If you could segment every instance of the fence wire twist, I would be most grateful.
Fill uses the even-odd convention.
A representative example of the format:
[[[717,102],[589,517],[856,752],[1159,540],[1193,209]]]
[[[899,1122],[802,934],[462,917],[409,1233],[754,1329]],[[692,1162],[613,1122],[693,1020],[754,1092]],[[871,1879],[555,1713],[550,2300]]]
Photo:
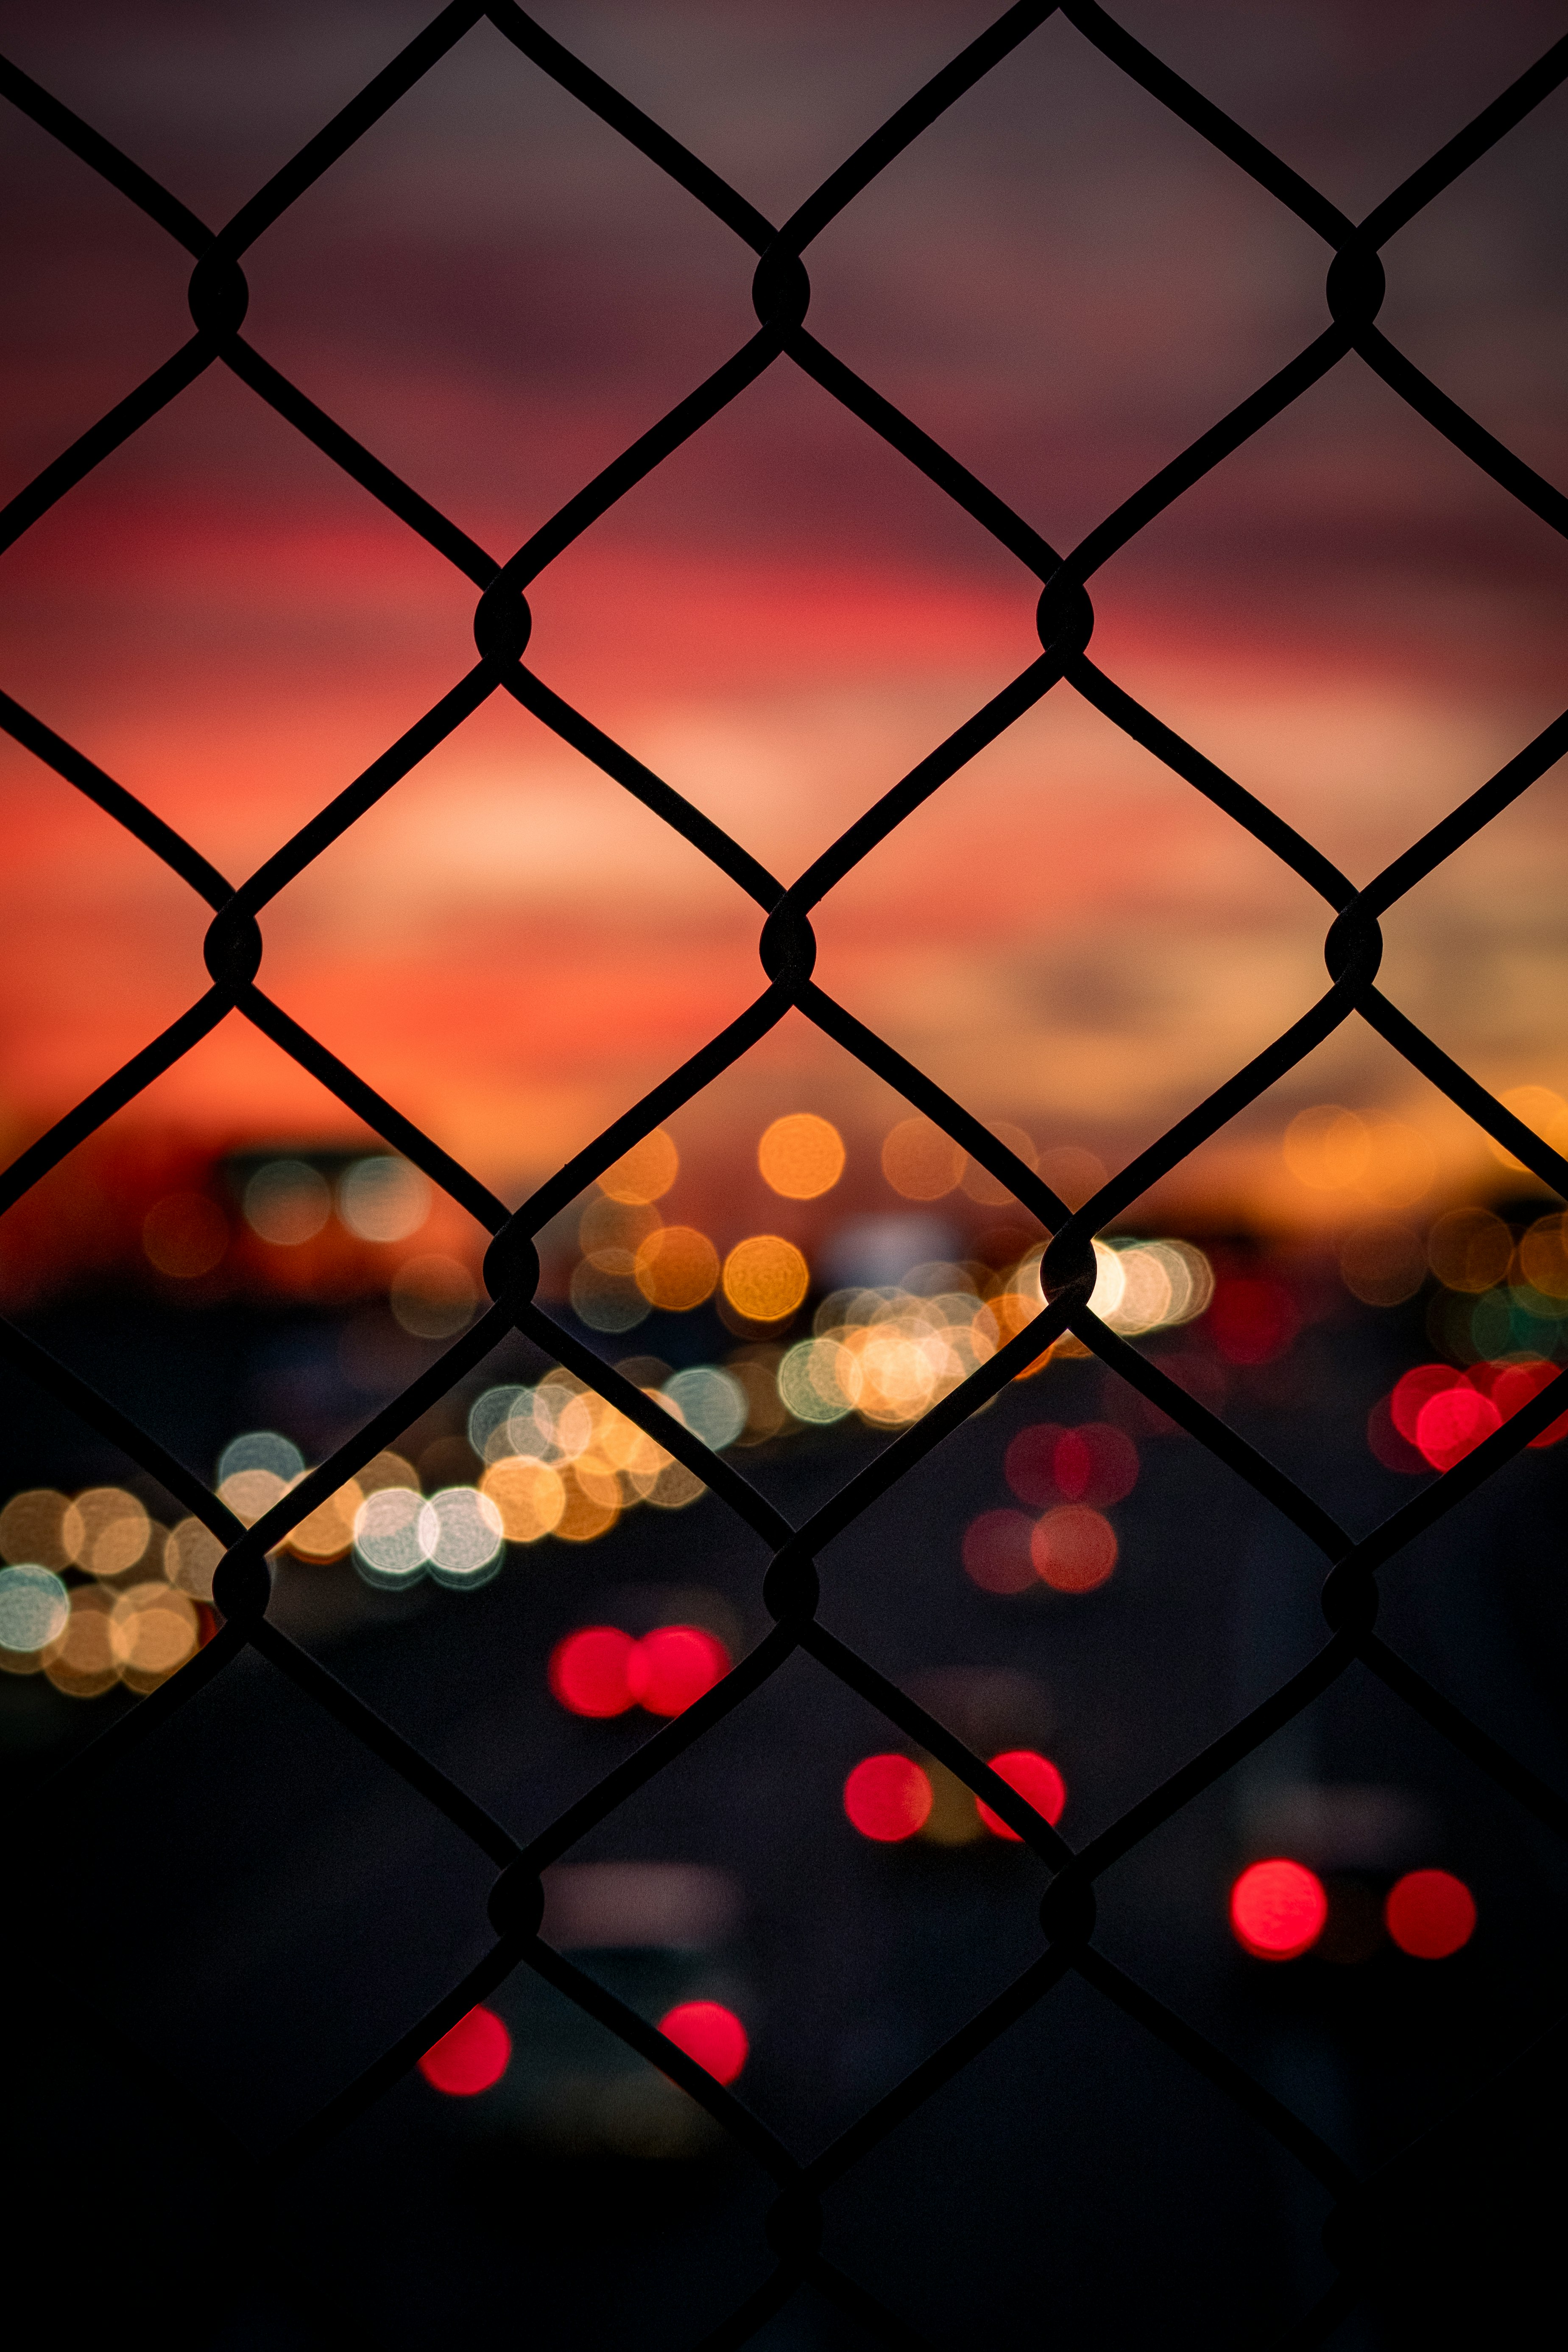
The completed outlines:
[[[1568,1804],[1394,1652],[1376,1633],[1379,1568],[1493,1476],[1568,1402],[1563,1373],[1474,1451],[1357,1543],[1320,1503],[1092,1314],[1093,1235],[1355,1014],[1552,1191],[1568,1199],[1568,1165],[1377,990],[1381,917],[1568,751],[1565,712],[1360,890],[1319,850],[1092,663],[1089,578],[1143,527],[1353,352],[1440,436],[1552,530],[1568,538],[1568,499],[1451,400],[1379,331],[1384,245],[1568,78],[1564,37],[1357,223],[1089,0],[1019,0],[906,101],[779,226],[511,2],[453,0],[217,232],[26,74],[0,59],[0,91],[190,253],[193,336],[49,465],[0,514],[4,549],[214,364],[219,362],[477,586],[476,662],[421,719],[237,887],[123,786],[3,693],[0,726],[164,861],[214,911],[204,949],[210,986],[185,1012],[0,1175],[2,1213],[234,1012],[238,1013],[472,1214],[492,1236],[484,1267],[489,1308],[433,1366],[247,1529],[188,1468],[25,1333],[0,1321],[0,1354],[161,1482],[227,1547],[214,1586],[223,1624],[193,1661],[58,1774],[39,1811],[53,1821],[252,1647],[445,1815],[494,1863],[491,1949],[427,2014],[263,2161],[274,2181],[347,2126],[509,1972],[526,1963],[680,2085],[779,2185],[765,2230],[776,2263],[769,2279],[701,2343],[706,2352],[747,2343],[805,2280],[889,2345],[927,2339],[820,2252],[821,2193],[1071,1971],[1160,2040],[1288,2150],[1334,2198],[1341,2277],[1290,2337],[1316,2343],[1351,2309],[1365,2279],[1366,2188],[1308,2125],[1095,1947],[1095,1880],[1360,1662],[1551,1831],[1568,1834]],[[1326,328],[1064,554],[809,331],[806,247],[907,146],[1055,15],[1310,228],[1328,248]],[[715,215],[754,254],[752,336],[500,562],[278,372],[244,336],[247,250],[453,48],[486,25]],[[1311,1008],[1073,1212],[971,1113],[816,984],[811,910],[906,817],[1047,694],[1064,683],[1272,852],[1326,902],[1328,989]],[[791,361],[984,528],[1038,582],[1039,656],[927,755],[788,886],[528,668],[529,587],[618,500],[781,359]],[[1056,1338],[1069,1330],[1311,1540],[1330,1564],[1321,1597],[1329,1636],[1315,1656],[1235,1727],[1077,1852],[975,1753],[818,1621],[815,1555]],[[321,853],[495,693],[503,690],[686,839],[764,910],[758,951],[767,984],[749,1008],[553,1174],[515,1213],[260,990],[261,912]],[[745,1054],[793,1007],[928,1116],[1047,1227],[1041,1313],[800,1526],[541,1308],[535,1234],[620,1155]],[[754,1652],[526,1845],[268,1619],[268,1552],[515,1328],[690,1467],[773,1553],[762,1591],[773,1627]],[[971,2021],[808,2163],[655,2029],[542,1939],[542,1871],[760,1687],[801,1649],[957,1774],[1047,1865],[1041,1956]]]

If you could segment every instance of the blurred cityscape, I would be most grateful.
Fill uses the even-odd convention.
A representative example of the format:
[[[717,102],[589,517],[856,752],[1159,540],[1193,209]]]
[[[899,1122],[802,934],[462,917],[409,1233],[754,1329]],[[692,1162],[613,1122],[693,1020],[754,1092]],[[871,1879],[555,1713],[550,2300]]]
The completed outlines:
[[[208,2129],[260,2147],[305,2117],[478,1956],[487,1865],[262,1667],[240,1668],[175,1725],[155,1784],[131,1776],[83,1828],[63,1934],[96,1953],[91,2000],[39,2026],[37,2127],[136,2172],[101,2227],[125,2258],[170,2198],[192,2236],[166,2293],[188,2319],[225,2243],[202,2154]],[[1280,1682],[1322,1639],[1312,1549],[1201,1448],[1070,1339],[1057,1343],[823,1552],[824,1615],[1080,1843]],[[275,1618],[523,1835],[542,1824],[762,1638],[761,1545],[694,1476],[574,1376],[515,1336],[301,1524],[273,1559]],[[942,1766],[799,1659],[551,1872],[545,1935],[745,2096],[796,2147],[821,2146],[1028,1963],[1040,1866]],[[1365,2168],[1435,2117],[1543,2022],[1568,1883],[1543,1834],[1367,1677],[1351,1677],[1120,1865],[1102,1886],[1105,1947]],[[1041,1228],[931,1125],[909,1117],[855,1149],[817,1112],[772,1121],[726,1211],[696,1222],[705,1188],[658,1129],[542,1234],[548,1311],[799,1518],[931,1406],[1038,1309]],[[761,2181],[684,2095],[526,1970],[504,1985],[293,2190],[286,2255],[194,2341],[314,2341],[297,2312],[349,2309],[379,2344],[426,2342],[433,2308],[475,2327],[524,2289],[553,2344],[688,2343],[762,2275]],[[1417,1136],[1324,1104],[1296,1117],[1279,1146],[1304,1207],[1298,1233],[1110,1231],[1098,1244],[1097,1312],[1361,1531],[1495,1429],[1563,1360],[1568,1272],[1562,1213],[1495,1155],[1467,1199],[1436,1200]],[[115,1164],[7,1268],[22,1327],[140,1420],[249,1522],[429,1364],[479,1311],[475,1229],[399,1158],[294,1145],[215,1158],[153,1150]],[[1321,2192],[1127,2021],[1071,1984],[1055,1992],[836,2190],[829,2206],[857,2276],[962,2341],[1037,2341],[1043,2246],[1069,2232],[1075,2259],[1049,2288],[1059,2324],[1119,2341],[1161,2296],[1189,2297],[1213,2343],[1251,2342],[1322,2290]],[[21,1789],[179,1670],[212,1633],[215,1539],[110,1447],[8,1372],[0,1538],[0,1730]],[[1489,1490],[1393,1565],[1383,1623],[1397,1648],[1540,1770],[1561,1770],[1563,1418]],[[857,2336],[809,2296],[764,2342],[832,2346]],[[1058,1149],[1039,1164],[1069,1201],[1102,1181],[1092,1154]],[[1345,2346],[1400,2342],[1375,2314],[1341,2331]],[[158,2142],[155,2190],[132,2148]],[[1137,2263],[1116,2257],[1136,2210]]]

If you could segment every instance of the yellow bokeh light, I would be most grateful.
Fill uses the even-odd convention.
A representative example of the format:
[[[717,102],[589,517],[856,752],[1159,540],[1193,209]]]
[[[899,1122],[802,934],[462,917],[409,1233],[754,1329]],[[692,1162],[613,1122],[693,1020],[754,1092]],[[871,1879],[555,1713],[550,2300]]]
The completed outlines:
[[[419,1486],[418,1474],[408,1461],[395,1452],[389,1450],[379,1453],[355,1474],[355,1481],[364,1496],[389,1487],[417,1489]]]
[[[1321,1105],[1296,1115],[1286,1129],[1282,1149],[1287,1166],[1299,1181],[1314,1190],[1343,1190],[1358,1185],[1366,1171],[1373,1149],[1366,1123],[1356,1113],[1336,1105]]]
[[[179,1669],[196,1650],[199,1621],[190,1598],[160,1580],[149,1580],[132,1586],[118,1597],[109,1619],[109,1643],[127,1685],[141,1692],[150,1691]]]
[[[1537,1292],[1551,1299],[1568,1299],[1568,1237],[1562,1214],[1553,1214],[1538,1220],[1522,1237],[1519,1252],[1520,1270],[1525,1282]]]
[[[393,1313],[403,1328],[416,1337],[430,1339],[447,1339],[467,1327],[473,1318],[479,1297],[478,1288],[466,1265],[443,1253],[426,1253],[404,1261],[393,1276],[388,1298]]]
[[[313,1509],[285,1539],[283,1548],[300,1560],[314,1562],[331,1561],[345,1557],[353,1544],[355,1519],[366,1496],[359,1481],[351,1479]]]
[[[1568,1106],[1556,1091],[1541,1086],[1528,1086],[1503,1092],[1499,1098],[1503,1105],[1560,1155],[1568,1156]],[[1495,1159],[1509,1171],[1523,1171],[1525,1163],[1488,1135],[1488,1148]]]
[[[609,1167],[597,1180],[600,1191],[614,1201],[633,1205],[647,1204],[662,1197],[674,1183],[680,1162],[675,1143],[663,1129],[656,1129]]]
[[[120,1680],[121,1669],[110,1640],[110,1619],[117,1597],[99,1585],[79,1586],[71,1591],[71,1616],[64,1631],[42,1654],[47,1678],[66,1696],[89,1698],[101,1695]]]
[[[8,1562],[26,1562],[46,1567],[58,1572],[73,1564],[73,1556],[65,1540],[64,1524],[69,1507],[66,1495],[51,1489],[30,1489],[15,1496],[0,1513],[0,1555]]]
[[[225,1547],[200,1520],[189,1517],[178,1522],[167,1536],[163,1552],[163,1574],[169,1584],[197,1601],[210,1602],[213,1598],[213,1576],[224,1554]]]
[[[828,1120],[812,1113],[795,1113],[775,1119],[763,1133],[758,1147],[758,1165],[765,1181],[775,1193],[793,1199],[812,1199],[826,1193],[838,1181],[846,1162],[846,1150],[837,1130]]]
[[[293,1482],[263,1466],[239,1470],[222,1481],[217,1489],[219,1498],[246,1527],[255,1524],[282,1498]]]
[[[583,1543],[596,1539],[614,1526],[623,1506],[620,1482],[609,1465],[592,1455],[581,1455],[563,1471],[563,1507],[552,1533],[567,1542]]]
[[[1453,1210],[1436,1220],[1427,1236],[1427,1257],[1433,1272],[1447,1289],[1477,1296],[1505,1281],[1512,1255],[1513,1242],[1510,1229],[1501,1219],[1484,1208],[1474,1206]]]
[[[635,1261],[635,1278],[638,1288],[652,1305],[674,1311],[690,1311],[711,1296],[721,1275],[718,1254],[708,1236],[687,1225],[664,1226],[648,1235],[637,1250]]]
[[[885,1138],[881,1152],[882,1170],[890,1186],[905,1197],[922,1200],[937,1199],[957,1188],[967,1167],[967,1157],[959,1146],[927,1119],[916,1116],[899,1122]]]
[[[723,1294],[735,1311],[752,1323],[775,1323],[792,1315],[804,1300],[809,1286],[809,1268],[802,1253],[789,1242],[776,1235],[765,1234],[745,1238],[730,1252],[723,1265]]]
[[[533,1543],[556,1528],[566,1508],[566,1490],[561,1475],[547,1465],[531,1457],[512,1455],[492,1464],[481,1476],[480,1490],[499,1510],[506,1540],[512,1543]]]
[[[62,1538],[74,1563],[97,1577],[114,1577],[132,1568],[145,1554],[153,1532],[148,1514],[137,1497],[113,1486],[87,1489],[74,1499],[62,1522]]]

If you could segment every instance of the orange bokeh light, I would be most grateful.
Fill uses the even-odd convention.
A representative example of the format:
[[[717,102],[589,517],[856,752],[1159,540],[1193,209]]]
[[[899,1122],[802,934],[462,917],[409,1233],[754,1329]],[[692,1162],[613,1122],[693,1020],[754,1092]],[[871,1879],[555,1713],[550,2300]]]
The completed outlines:
[[[1055,1591],[1074,1593],[1087,1592],[1104,1583],[1113,1572],[1120,1551],[1114,1528],[1102,1514],[1082,1504],[1067,1504],[1047,1512],[1036,1523],[1031,1540],[1031,1553],[1037,1575]]]
[[[671,1311],[689,1312],[710,1297],[720,1279],[720,1260],[710,1237],[689,1225],[666,1225],[648,1234],[637,1249],[633,1265],[637,1287],[652,1305]]]
[[[748,1321],[765,1324],[782,1321],[795,1312],[805,1297],[810,1282],[809,1269],[802,1253],[785,1239],[764,1234],[743,1240],[730,1252],[723,1267],[723,1292],[731,1306]]]
[[[827,1120],[812,1113],[795,1113],[776,1119],[765,1129],[758,1147],[758,1165],[767,1185],[783,1197],[804,1200],[819,1197],[836,1186],[846,1164],[846,1150],[837,1129]]]

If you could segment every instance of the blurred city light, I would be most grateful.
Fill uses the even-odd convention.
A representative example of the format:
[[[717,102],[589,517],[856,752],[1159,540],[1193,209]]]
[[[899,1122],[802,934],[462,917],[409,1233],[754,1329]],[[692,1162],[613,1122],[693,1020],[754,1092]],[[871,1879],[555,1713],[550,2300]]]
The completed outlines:
[[[0,1648],[30,1656],[41,1652],[64,1631],[70,1614],[69,1591],[59,1576],[47,1567],[23,1562],[0,1569]]]
[[[1314,1872],[1293,1859],[1275,1858],[1257,1862],[1243,1871],[1232,1885],[1228,1910],[1234,1933],[1245,1949],[1257,1958],[1280,1962],[1302,1956],[1319,1939],[1328,1916],[1328,1898],[1321,1882]]]
[[[1428,1959],[1447,1958],[1467,1945],[1477,1924],[1477,1906],[1468,1888],[1457,1876],[1439,1869],[1422,1869],[1404,1874],[1389,1891],[1384,1913],[1391,1940],[1407,1955]]]
[[[229,1236],[228,1222],[216,1203],[203,1194],[183,1192],[163,1196],[148,1210],[142,1223],[142,1248],[149,1262],[156,1270],[180,1281],[197,1278],[213,1270],[226,1255]]]
[[[552,1653],[548,1671],[550,1687],[555,1698],[571,1713],[595,1718],[608,1718],[626,1712],[635,1702],[628,1680],[628,1665],[635,1645],[630,1636],[614,1626],[584,1626],[565,1637]]]
[[[851,1770],[843,1788],[844,1811],[854,1828],[866,1837],[879,1843],[897,1843],[915,1835],[925,1823],[932,1806],[932,1789],[928,1776],[913,1759],[898,1753],[880,1753],[865,1759]]]
[[[394,1243],[409,1237],[425,1223],[430,1213],[432,1189],[423,1173],[404,1159],[377,1154],[353,1162],[342,1173],[337,1185],[337,1209],[343,1224],[359,1238],[377,1244]]]
[[[725,2086],[740,2076],[749,2056],[749,2042],[743,2025],[732,2011],[712,2000],[691,2000],[676,2005],[658,2020],[659,2030],[678,2049]]]
[[[846,1151],[837,1129],[825,1118],[810,1113],[795,1113],[773,1121],[763,1133],[758,1147],[758,1165],[766,1184],[781,1196],[801,1200],[817,1198],[836,1186],[846,1164]]]
[[[664,1197],[673,1184],[679,1168],[679,1157],[673,1140],[663,1129],[655,1129],[614,1164],[597,1180],[600,1191],[612,1200],[630,1204],[645,1204]]]
[[[307,1162],[292,1159],[282,1159],[266,1163],[254,1171],[245,1188],[243,1204],[245,1218],[258,1238],[279,1247],[298,1247],[314,1238],[327,1223],[331,1209],[331,1194],[323,1175]]]
[[[1006,1750],[989,1759],[992,1769],[1053,1827],[1060,1818],[1067,1801],[1066,1784],[1058,1768],[1047,1759],[1033,1749]],[[986,1801],[975,1799],[978,1818],[988,1832],[1005,1841],[1022,1843],[1020,1836]]]
[[[1047,1511],[1036,1524],[1031,1538],[1031,1556],[1038,1577],[1054,1590],[1066,1593],[1083,1593],[1100,1587],[1113,1573],[1119,1555],[1119,1542],[1110,1522],[1100,1512],[1085,1505],[1067,1504]]]
[[[996,1594],[1014,1594],[1037,1587],[1038,1580],[1032,1552],[1034,1520],[1022,1513],[1005,1508],[982,1513],[965,1530],[962,1546],[963,1565],[971,1580],[983,1590]]]
[[[679,1715],[717,1684],[729,1670],[731,1662],[724,1644],[702,1628],[672,1624],[651,1631],[634,1645],[624,1665],[626,1686],[632,1699],[650,1714],[668,1718]]]
[[[437,2090],[450,2096],[474,2096],[492,2087],[504,2075],[511,2056],[511,2036],[504,2021],[490,2008],[476,2006],[441,2038],[417,2061],[420,2074]]]
[[[805,1299],[810,1282],[809,1269],[802,1253],[791,1243],[774,1234],[753,1235],[736,1244],[724,1259],[722,1279],[724,1295],[732,1307],[749,1321],[763,1324],[781,1322],[793,1315]]]

